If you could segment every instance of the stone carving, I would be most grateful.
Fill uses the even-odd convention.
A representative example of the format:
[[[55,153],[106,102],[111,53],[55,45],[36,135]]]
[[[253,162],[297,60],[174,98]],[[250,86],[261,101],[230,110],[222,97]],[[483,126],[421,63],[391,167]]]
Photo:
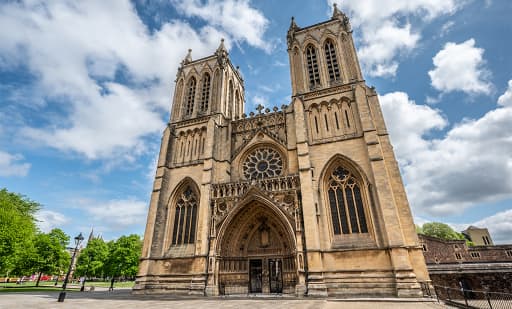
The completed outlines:
[[[263,132],[271,137],[283,146],[286,146],[287,137],[286,136],[286,119],[283,111],[276,111],[265,114],[259,114],[255,116],[253,112],[249,113],[250,117],[234,121],[232,135],[232,149],[234,149],[231,157],[234,158],[255,135],[259,132]]]
[[[279,176],[283,173],[283,160],[279,152],[273,149],[264,147],[266,148],[259,148],[250,153],[243,164],[243,168],[244,176],[248,179],[260,179]]]
[[[245,196],[252,186],[260,190],[264,191],[265,197],[270,198],[273,203],[283,210],[290,220],[294,220],[295,215],[298,210],[297,193],[300,188],[300,181],[298,175],[278,177],[258,180],[254,180],[243,182],[216,184],[212,185],[212,194],[211,198],[213,201],[213,219],[218,226],[229,213]]]

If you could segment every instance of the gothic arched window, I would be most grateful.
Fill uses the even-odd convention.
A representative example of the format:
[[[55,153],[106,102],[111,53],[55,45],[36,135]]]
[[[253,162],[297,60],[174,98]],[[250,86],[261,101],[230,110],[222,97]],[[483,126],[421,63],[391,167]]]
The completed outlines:
[[[340,80],[340,72],[337,60],[335,48],[333,43],[331,40],[327,40],[324,47],[328,72],[330,81],[336,81]]]
[[[361,187],[354,175],[342,167],[338,167],[330,174],[328,181],[328,196],[334,234],[368,233],[368,229],[361,190]]]
[[[195,235],[198,201],[196,195],[189,185],[182,192],[176,202],[174,216],[174,222],[172,240],[172,245],[178,245],[195,243]]]
[[[240,99],[240,95],[238,89],[237,89],[235,93],[235,116],[240,116],[241,112]]]
[[[312,89],[319,85],[320,85],[320,78],[318,64],[316,48],[311,44],[307,46],[306,51],[307,64],[310,86],[311,90]]]
[[[230,79],[229,83],[228,96],[228,97],[226,109],[226,115],[228,115],[229,116],[231,111],[233,108],[234,94],[234,90],[233,83]]]
[[[210,75],[206,72],[203,77],[202,86],[202,94],[201,98],[200,111],[205,112],[208,110],[209,101],[210,93]]]
[[[185,111],[184,116],[188,116],[192,115],[194,102],[196,85],[196,80],[193,76],[189,81],[187,87],[187,94],[185,104]]]

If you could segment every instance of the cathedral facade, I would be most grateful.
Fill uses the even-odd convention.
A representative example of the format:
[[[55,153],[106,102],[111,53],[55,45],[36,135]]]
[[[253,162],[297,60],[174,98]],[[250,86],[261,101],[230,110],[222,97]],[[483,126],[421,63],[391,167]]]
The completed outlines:
[[[258,293],[278,293],[317,296],[380,295],[385,296],[412,297],[421,296],[420,284],[430,282],[399,170],[387,132],[376,91],[365,84],[358,61],[348,18],[335,7],[331,20],[301,28],[292,20],[287,36],[292,86],[291,104],[271,109],[260,107],[246,115],[244,111],[244,81],[237,68],[233,66],[222,42],[213,55],[193,61],[189,52],[178,71],[170,121],[164,132],[150,204],[139,271],[133,293],[157,293],[219,295]]]

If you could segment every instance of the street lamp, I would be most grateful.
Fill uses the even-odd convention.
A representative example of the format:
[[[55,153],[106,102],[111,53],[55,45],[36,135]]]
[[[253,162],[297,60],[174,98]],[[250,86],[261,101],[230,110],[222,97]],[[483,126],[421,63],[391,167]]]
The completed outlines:
[[[64,302],[66,296],[66,292],[65,292],[67,285],[69,276],[71,272],[73,265],[74,260],[79,246],[84,239],[81,232],[79,235],[74,238],[75,242],[75,246],[72,257],[71,258],[71,262],[62,287],[62,291],[60,293],[58,298],[58,302]]]

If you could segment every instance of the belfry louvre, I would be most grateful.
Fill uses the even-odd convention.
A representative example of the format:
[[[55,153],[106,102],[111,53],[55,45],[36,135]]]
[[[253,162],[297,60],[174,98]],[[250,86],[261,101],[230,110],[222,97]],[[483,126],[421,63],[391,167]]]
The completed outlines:
[[[247,116],[244,112],[244,82],[238,70],[232,65],[223,41],[212,56],[192,61],[190,50],[178,70],[170,122],[164,131],[148,216],[143,249],[134,293],[154,293],[216,295],[259,293],[278,293],[306,296],[394,295],[400,297],[421,296],[420,284],[430,282],[402,181],[383,118],[376,91],[365,84],[358,61],[348,17],[334,6],[333,18],[301,29],[292,18],[287,37],[292,87],[291,104],[270,110],[261,107]]]

